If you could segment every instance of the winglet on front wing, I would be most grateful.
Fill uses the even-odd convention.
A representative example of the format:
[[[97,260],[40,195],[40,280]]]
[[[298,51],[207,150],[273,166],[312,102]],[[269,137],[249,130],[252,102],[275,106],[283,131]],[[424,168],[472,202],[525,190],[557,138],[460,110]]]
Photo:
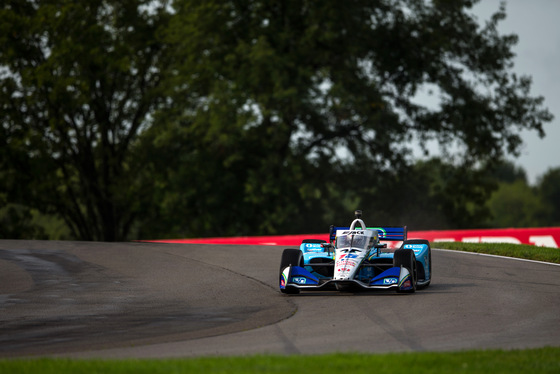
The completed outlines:
[[[370,281],[370,287],[375,288],[387,288],[397,286],[399,291],[403,292],[413,290],[412,276],[407,268],[403,267],[394,267],[385,271],[378,276],[374,278]]]
[[[291,266],[284,268],[281,274],[280,281],[280,289],[283,290],[290,286],[317,286],[319,283],[319,279],[312,274],[303,267],[295,266]]]
[[[401,268],[397,267],[393,267],[383,272],[374,278],[370,281],[369,286],[378,287],[390,287],[398,284],[400,280],[401,272]]]

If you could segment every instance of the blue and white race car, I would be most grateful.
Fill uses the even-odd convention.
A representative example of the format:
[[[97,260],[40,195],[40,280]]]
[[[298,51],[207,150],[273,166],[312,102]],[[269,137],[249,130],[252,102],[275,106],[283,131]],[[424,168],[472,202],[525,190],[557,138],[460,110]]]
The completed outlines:
[[[280,292],[288,294],[297,294],[302,290],[331,290],[348,291],[360,289],[394,289],[398,292],[412,293],[419,289],[428,287],[432,278],[431,263],[431,249],[428,241],[421,239],[407,240],[407,226],[367,227],[361,217],[361,211],[357,210],[355,219],[349,227],[330,227],[330,242],[314,239],[303,240],[299,249],[285,249],[282,255],[280,269]],[[380,241],[403,241],[399,249],[388,249],[387,244]]]

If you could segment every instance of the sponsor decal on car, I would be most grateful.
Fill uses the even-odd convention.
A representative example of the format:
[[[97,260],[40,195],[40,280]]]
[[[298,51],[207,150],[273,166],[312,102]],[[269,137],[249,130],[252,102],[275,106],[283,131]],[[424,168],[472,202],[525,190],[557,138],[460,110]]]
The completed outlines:
[[[384,278],[383,280],[383,284],[389,285],[390,284],[395,284],[399,281],[398,280],[397,278]]]
[[[350,260],[341,260],[337,261],[337,266],[351,266],[353,267],[357,265],[357,262]]]
[[[347,259],[351,259],[358,258],[358,255],[352,254],[342,254],[339,258],[339,260]]]
[[[322,248],[321,244],[315,243],[306,243],[305,246],[305,250],[308,252],[322,252],[323,250],[323,246]]]
[[[412,249],[415,254],[417,254],[421,252],[426,246],[427,245],[421,244],[408,244],[404,245],[404,248],[411,249]]]
[[[295,283],[301,284],[305,284],[306,282],[306,278],[304,277],[292,277],[292,281]]]

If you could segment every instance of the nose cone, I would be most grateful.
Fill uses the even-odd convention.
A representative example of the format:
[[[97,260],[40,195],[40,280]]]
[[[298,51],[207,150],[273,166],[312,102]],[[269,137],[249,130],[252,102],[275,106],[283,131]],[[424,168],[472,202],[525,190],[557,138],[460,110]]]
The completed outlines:
[[[341,254],[337,259],[335,265],[334,274],[333,278],[336,280],[352,279],[353,276],[358,266],[358,260],[355,255]]]

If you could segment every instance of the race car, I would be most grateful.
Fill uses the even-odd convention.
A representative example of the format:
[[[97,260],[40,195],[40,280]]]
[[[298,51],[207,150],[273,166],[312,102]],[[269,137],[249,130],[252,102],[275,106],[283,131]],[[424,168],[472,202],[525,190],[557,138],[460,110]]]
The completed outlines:
[[[349,227],[330,227],[329,242],[324,240],[310,239],[303,240],[299,249],[285,249],[282,254],[280,269],[280,292],[287,294],[298,294],[302,290],[331,290],[346,291],[380,289],[393,289],[400,293],[413,293],[417,290],[428,287],[432,279],[431,260],[431,250],[429,242],[423,239],[407,240],[407,226],[367,227],[361,218],[362,212],[358,210],[355,213],[356,217]],[[388,249],[386,244],[381,241],[403,241],[399,249]]]

